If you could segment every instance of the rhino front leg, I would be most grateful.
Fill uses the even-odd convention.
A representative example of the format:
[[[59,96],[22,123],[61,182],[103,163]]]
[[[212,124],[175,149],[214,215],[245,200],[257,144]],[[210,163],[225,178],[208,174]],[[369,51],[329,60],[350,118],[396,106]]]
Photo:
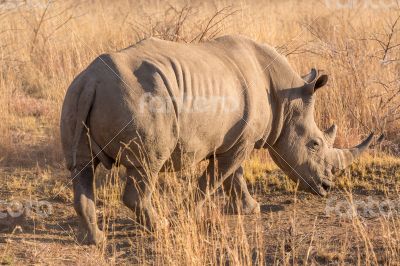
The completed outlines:
[[[133,211],[136,217],[136,221],[140,224],[146,227],[147,229],[152,231],[161,226],[167,225],[166,221],[159,218],[152,204],[151,199],[152,193],[154,189],[155,183],[158,177],[158,173],[147,173],[141,168],[136,168],[132,167],[127,169],[127,180],[123,197],[123,201],[126,206]]]
[[[255,214],[260,213],[260,205],[250,194],[248,190],[244,175],[243,167],[241,165],[234,173],[225,180],[223,184],[224,190],[228,198],[228,202],[225,208],[225,212],[229,214],[236,214],[240,213],[245,214]]]
[[[93,171],[91,165],[89,165],[80,170],[76,170],[72,172],[73,183],[74,199],[74,207],[79,217],[80,221],[78,232],[78,241],[84,244],[92,244],[97,245],[101,243],[105,238],[104,234],[98,227],[97,223],[94,188],[94,176]]]
[[[210,161],[206,171],[202,175],[199,180],[198,187],[198,192],[196,196],[197,206],[196,208],[199,213],[201,213],[201,209],[206,199],[206,196],[214,193],[223,183],[228,177],[234,174],[235,170],[239,168],[246,156],[248,151],[250,151],[249,147],[243,146],[233,147],[232,151],[219,155],[214,158],[210,159]]]

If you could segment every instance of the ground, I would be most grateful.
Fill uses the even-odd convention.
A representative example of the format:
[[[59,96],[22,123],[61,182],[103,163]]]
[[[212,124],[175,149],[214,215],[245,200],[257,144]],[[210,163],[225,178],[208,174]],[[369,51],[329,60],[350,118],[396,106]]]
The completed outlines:
[[[351,264],[369,261],[373,263],[393,263],[397,256],[399,246],[397,232],[399,203],[397,194],[400,166],[398,158],[381,160],[370,156],[355,165],[348,173],[352,173],[352,177],[348,179],[345,172],[337,181],[339,188],[334,190],[326,199],[305,192],[295,191],[295,186],[288,181],[284,175],[272,165],[264,164],[262,169],[256,169],[260,163],[258,154],[246,164],[247,173],[253,175],[253,181],[247,176],[251,184],[252,192],[261,205],[261,214],[243,216],[217,214],[218,219],[208,218],[210,224],[201,229],[202,225],[190,224],[192,220],[183,221],[185,216],[180,216],[177,222],[172,222],[167,232],[150,233],[133,224],[132,215],[118,199],[122,180],[115,181],[103,170],[98,171],[98,210],[99,224],[105,224],[108,240],[105,246],[99,248],[81,245],[76,241],[75,234],[78,221],[73,208],[68,173],[61,168],[49,168],[44,170],[39,167],[29,169],[1,168],[1,196],[9,205],[3,204],[2,214],[7,214],[7,207],[18,215],[14,218],[9,215],[0,220],[0,256],[2,264],[65,264],[86,263],[90,265],[143,263],[160,264],[168,263],[168,256],[158,256],[159,252],[171,253],[171,245],[179,247],[182,243],[166,243],[167,234],[173,235],[171,241],[182,242],[182,234],[205,234],[203,239],[191,239],[191,245],[199,245],[193,242],[215,241],[209,254],[216,257],[208,259],[212,262],[224,261],[233,264],[246,261],[253,263],[261,261],[278,264],[306,263],[310,264]],[[225,197],[221,194],[211,199],[212,204],[211,211],[221,210]],[[28,199],[35,200],[41,203],[34,202],[30,213],[24,212],[20,216],[18,202],[25,206]],[[245,250],[244,258],[234,258],[236,253],[229,250],[231,244]],[[224,246],[223,241],[233,241]],[[238,232],[243,234],[239,239]],[[182,253],[176,256],[186,256]]]

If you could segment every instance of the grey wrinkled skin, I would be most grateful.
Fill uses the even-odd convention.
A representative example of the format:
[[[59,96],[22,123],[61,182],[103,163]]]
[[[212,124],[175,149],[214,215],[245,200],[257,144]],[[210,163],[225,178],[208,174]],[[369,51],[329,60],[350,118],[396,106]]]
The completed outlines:
[[[74,179],[74,206],[80,218],[80,236],[82,243],[99,244],[105,237],[98,228],[95,211],[91,150],[96,157],[93,162],[94,168],[101,162],[107,169],[111,167],[117,157],[127,169],[128,179],[122,201],[136,214],[137,221],[151,229],[165,225],[158,217],[151,203],[151,196],[159,172],[172,167],[176,170],[182,169],[182,162],[190,166],[209,159],[208,168],[199,179],[197,198],[199,214],[207,193],[213,193],[221,185],[229,197],[226,212],[258,213],[261,207],[250,195],[243,176],[242,162],[253,149],[267,148],[274,160],[285,173],[304,188],[316,194],[324,196],[332,185],[333,173],[349,165],[371,142],[372,134],[362,144],[351,149],[336,149],[332,147],[336,132],[336,125],[322,133],[315,124],[313,115],[315,91],[325,85],[328,76],[320,75],[314,68],[307,76],[301,77],[291,68],[286,59],[270,47],[240,36],[226,36],[200,44],[181,44],[150,38],[118,52],[99,56],[73,81],[66,94],[61,114],[61,138],[68,169]]]

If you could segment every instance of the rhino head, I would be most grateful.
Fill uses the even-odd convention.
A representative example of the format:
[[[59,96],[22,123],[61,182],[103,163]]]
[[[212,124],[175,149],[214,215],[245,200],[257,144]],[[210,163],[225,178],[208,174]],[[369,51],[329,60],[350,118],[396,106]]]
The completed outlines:
[[[361,144],[349,149],[339,149],[333,147],[337,129],[336,125],[333,125],[323,132],[319,129],[314,120],[314,112],[315,92],[320,88],[325,85],[328,79],[327,75],[318,75],[318,71],[312,69],[310,73],[302,78],[302,86],[292,89],[286,90],[284,98],[286,102],[282,112],[283,117],[282,128],[278,138],[274,143],[268,147],[272,158],[275,162],[293,181],[298,182],[301,189],[317,194],[321,196],[326,196],[330,189],[334,184],[334,174],[343,169],[350,165],[362,152],[368,148],[374,135],[370,134]]]

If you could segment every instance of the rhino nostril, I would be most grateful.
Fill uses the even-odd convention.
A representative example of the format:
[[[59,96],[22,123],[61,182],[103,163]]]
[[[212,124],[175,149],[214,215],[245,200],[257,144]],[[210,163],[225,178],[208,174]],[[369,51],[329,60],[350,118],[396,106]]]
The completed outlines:
[[[324,183],[322,183],[322,188],[326,191],[330,190],[331,187],[328,185]]]
[[[326,191],[329,191],[334,185],[335,184],[331,181],[323,179],[322,181],[321,179],[321,184],[322,188]]]
[[[337,175],[335,174],[339,171],[338,170],[336,167],[332,167],[331,171],[332,175]]]

